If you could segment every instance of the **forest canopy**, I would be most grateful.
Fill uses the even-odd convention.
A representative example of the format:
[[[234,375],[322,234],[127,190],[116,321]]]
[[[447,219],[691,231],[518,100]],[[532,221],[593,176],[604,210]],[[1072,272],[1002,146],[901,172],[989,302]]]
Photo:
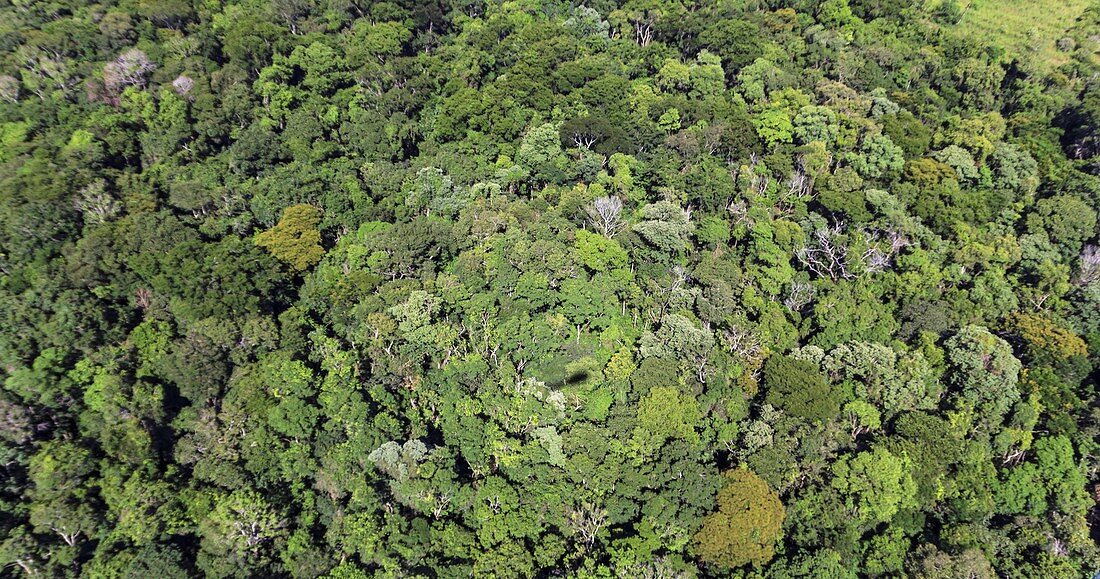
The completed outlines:
[[[0,5],[0,577],[210,578],[525,577],[644,578],[741,577],[1081,578],[1100,570],[1100,4],[873,0],[393,0],[48,0]],[[1029,26],[1029,10],[1049,5],[1034,30],[994,33],[1000,9],[1007,28]]]

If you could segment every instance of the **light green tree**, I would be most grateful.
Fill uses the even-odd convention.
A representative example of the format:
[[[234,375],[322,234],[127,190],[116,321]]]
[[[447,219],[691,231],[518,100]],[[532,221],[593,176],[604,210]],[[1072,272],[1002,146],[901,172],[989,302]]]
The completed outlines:
[[[952,387],[952,395],[958,402],[968,404],[976,410],[983,422],[992,426],[999,425],[1008,411],[1021,398],[1017,384],[1022,364],[1013,354],[1011,346],[1002,339],[992,334],[984,327],[971,325],[963,328],[944,344],[951,370],[946,379]]]
[[[832,466],[833,475],[832,486],[841,494],[851,515],[864,524],[872,525],[889,520],[901,510],[917,507],[916,497],[917,487],[910,473],[911,463],[907,457],[895,455],[881,446],[871,450],[858,453],[853,457],[843,457]]]

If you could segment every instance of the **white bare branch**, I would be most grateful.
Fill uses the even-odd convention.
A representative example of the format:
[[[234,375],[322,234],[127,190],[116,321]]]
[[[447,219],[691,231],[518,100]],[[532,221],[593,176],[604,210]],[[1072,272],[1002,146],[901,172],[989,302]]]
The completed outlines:
[[[1080,261],[1077,274],[1073,281],[1078,285],[1085,286],[1100,282],[1100,247],[1093,245],[1087,245],[1083,250],[1080,256]]]
[[[591,226],[606,237],[613,238],[623,229],[625,225],[621,217],[623,203],[618,197],[608,196],[596,199],[587,209]]]
[[[145,87],[146,78],[149,73],[156,69],[156,64],[152,62],[144,52],[138,49],[129,49],[118,56],[115,61],[104,66],[104,86],[109,90],[117,94],[129,86]]]
[[[850,279],[855,276],[848,270],[848,249],[839,238],[843,233],[844,223],[837,220],[832,227],[825,227],[817,229],[812,235],[810,242],[797,251],[795,255],[804,266],[820,277],[826,277],[834,281],[841,279]]]
[[[799,311],[814,300],[816,291],[813,285],[809,283],[795,281],[791,283],[787,296],[784,300],[784,305],[792,311]]]

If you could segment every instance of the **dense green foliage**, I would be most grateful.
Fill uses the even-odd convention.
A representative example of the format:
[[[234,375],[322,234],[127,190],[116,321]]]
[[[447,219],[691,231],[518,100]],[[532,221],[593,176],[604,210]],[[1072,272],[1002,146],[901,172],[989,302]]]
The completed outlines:
[[[778,497],[759,476],[746,469],[736,469],[725,474],[726,484],[718,493],[716,512],[707,516],[697,536],[697,552],[702,561],[722,567],[737,567],[750,563],[758,567],[770,561],[774,554],[774,546],[780,534],[784,515],[784,508]]]
[[[1005,51],[959,31],[960,3],[887,0],[663,0],[395,2],[271,0],[60,0],[6,3],[0,17],[0,576],[56,577],[819,577],[1085,577],[1100,569],[1100,405],[1096,397],[1100,352],[1100,6],[1086,10],[1048,51]]]

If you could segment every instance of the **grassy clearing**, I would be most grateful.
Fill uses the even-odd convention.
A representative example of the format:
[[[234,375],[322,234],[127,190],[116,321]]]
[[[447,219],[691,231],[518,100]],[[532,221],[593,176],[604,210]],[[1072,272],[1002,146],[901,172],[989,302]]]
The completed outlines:
[[[1061,65],[1068,60],[1068,54],[1057,49],[1056,43],[1090,4],[1092,0],[972,0],[968,2],[962,1],[964,12],[957,29],[961,33],[973,37],[984,38],[1004,48],[1012,54],[1032,54],[1037,57],[1040,68],[1047,69]]]

